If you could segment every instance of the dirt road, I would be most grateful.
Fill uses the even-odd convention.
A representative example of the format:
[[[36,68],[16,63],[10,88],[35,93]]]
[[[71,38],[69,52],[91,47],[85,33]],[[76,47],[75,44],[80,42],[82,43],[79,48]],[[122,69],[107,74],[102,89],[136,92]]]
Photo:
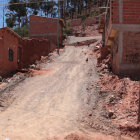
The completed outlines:
[[[34,140],[63,139],[65,136],[65,139],[80,139],[79,137],[84,140],[89,139],[104,140],[106,137],[108,140],[117,139],[110,136],[106,136],[95,133],[92,135],[91,131],[83,127],[84,124],[78,121],[82,106],[86,101],[83,101],[83,94],[85,98],[86,90],[86,84],[90,76],[89,72],[92,66],[92,79],[95,84],[98,79],[98,75],[95,67],[96,63],[96,59],[92,57],[91,59],[89,53],[91,48],[86,46],[80,47],[69,46],[64,49],[66,50],[61,55],[54,58],[53,57],[54,61],[48,64],[43,64],[43,69],[50,71],[43,74],[28,78],[21,83],[13,90],[11,92],[16,98],[12,104],[4,111],[0,113],[0,140],[4,140],[7,138],[10,140]]]

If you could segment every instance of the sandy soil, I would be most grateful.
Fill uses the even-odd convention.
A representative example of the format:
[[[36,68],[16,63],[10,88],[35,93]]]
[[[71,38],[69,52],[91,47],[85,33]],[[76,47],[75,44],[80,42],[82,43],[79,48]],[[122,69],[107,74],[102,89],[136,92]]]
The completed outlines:
[[[97,55],[96,56],[98,61],[97,65],[100,78],[98,84],[100,88],[100,91],[103,95],[105,92],[106,96],[105,101],[103,107],[105,111],[111,114],[110,119],[112,123],[117,125],[117,129],[120,130],[120,133],[123,134],[140,139],[140,124],[138,124],[138,110],[139,102],[140,80],[136,77],[132,79],[129,77],[120,76],[116,75],[111,71],[110,67],[111,57],[110,53],[106,48],[102,48],[101,44],[97,45],[92,53]]]
[[[88,117],[92,115],[88,110],[90,106],[90,103],[94,103],[94,107],[98,102],[95,102],[96,90],[96,84],[99,78],[96,68],[96,59],[89,53],[94,45],[89,47],[85,46],[79,47],[70,46],[66,47],[64,52],[59,56],[56,55],[52,57],[53,61],[50,63],[42,64],[43,73],[34,74],[37,76],[30,77],[25,80],[12,90],[4,93],[7,94],[14,95],[14,100],[12,104],[4,111],[0,113],[0,140],[4,140],[7,138],[10,140],[58,140],[56,139],[63,140],[63,139],[70,140],[109,140],[117,140],[124,139],[128,140],[130,138],[108,136],[95,132],[95,128],[94,130],[87,126],[84,121],[82,123],[82,118],[83,120],[86,112]],[[87,88],[89,81],[92,81],[93,86],[92,88],[92,92],[87,92]],[[72,42],[75,39],[73,37],[71,42]],[[96,118],[96,120],[101,121]]]

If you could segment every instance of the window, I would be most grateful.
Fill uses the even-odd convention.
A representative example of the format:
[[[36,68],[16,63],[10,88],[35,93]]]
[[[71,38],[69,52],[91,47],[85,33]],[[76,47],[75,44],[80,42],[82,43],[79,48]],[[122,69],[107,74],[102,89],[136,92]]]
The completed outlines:
[[[9,49],[9,60],[12,61],[13,61],[14,55],[14,53],[12,49]]]

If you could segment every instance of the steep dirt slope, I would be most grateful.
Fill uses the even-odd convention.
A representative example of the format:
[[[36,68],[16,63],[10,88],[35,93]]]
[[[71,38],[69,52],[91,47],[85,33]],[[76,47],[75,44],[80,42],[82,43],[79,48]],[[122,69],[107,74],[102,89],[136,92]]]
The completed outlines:
[[[87,112],[88,107],[88,103],[93,102],[95,106],[94,98],[91,98],[94,101],[89,100],[91,95],[96,97],[96,88],[93,87],[90,97],[86,89],[90,78],[95,85],[99,78],[96,69],[96,59],[92,56],[90,56],[90,51],[91,47],[83,46],[79,47],[69,46],[65,48],[65,52],[60,55],[62,56],[56,56],[52,58],[54,60],[48,64],[42,64],[42,69],[47,71],[39,75],[32,77],[28,78],[23,82],[18,85],[14,90],[4,93],[7,94],[14,95],[15,99],[13,103],[4,111],[0,113],[0,139],[2,140],[8,138],[11,140],[44,140],[53,139],[80,140],[90,140],[94,139],[98,140],[102,140],[106,139],[110,140],[121,139],[116,137],[102,135],[94,132],[89,129],[89,127],[86,127],[85,123],[81,121],[81,117],[84,117],[83,113]],[[90,114],[87,115],[90,116]]]

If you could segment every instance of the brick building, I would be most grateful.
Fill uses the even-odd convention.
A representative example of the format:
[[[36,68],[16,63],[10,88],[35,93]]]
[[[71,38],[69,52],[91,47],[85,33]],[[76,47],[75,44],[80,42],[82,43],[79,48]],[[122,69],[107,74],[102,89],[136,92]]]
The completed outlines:
[[[45,56],[49,54],[51,52],[56,49],[56,45],[49,40],[47,39],[34,39],[22,38],[19,36],[17,34],[7,27],[0,29],[0,76],[6,76],[12,72],[16,72],[15,71],[24,67],[28,66],[33,63],[37,60],[39,60],[41,56]]]
[[[112,68],[115,73],[121,75],[128,75],[133,77],[134,76],[140,77],[140,0],[110,0],[109,7],[106,16],[105,29],[104,36],[105,46],[111,48],[112,58]]]
[[[49,18],[36,16],[31,16],[30,19],[30,38],[22,38],[10,29],[7,27],[0,29],[0,76],[5,76],[9,74],[10,73],[27,66],[33,63],[37,60],[39,60],[41,56],[45,56],[57,48],[57,40],[61,46],[63,42],[63,30],[64,24],[63,20],[59,20],[59,22],[58,23],[58,19]],[[58,34],[59,32],[59,38],[57,38]],[[59,24],[59,29],[58,27]]]
[[[19,40],[21,39],[18,35],[8,28],[3,28],[1,29],[0,30],[0,76],[5,75],[11,72],[16,70],[17,68],[18,70],[18,48]]]
[[[63,28],[65,25],[63,21],[63,20],[60,19],[58,23],[58,19],[52,18],[43,17],[31,15],[30,18],[30,38],[46,39],[49,39],[50,40],[57,45],[57,37],[59,37],[59,44],[62,45],[63,43]]]

